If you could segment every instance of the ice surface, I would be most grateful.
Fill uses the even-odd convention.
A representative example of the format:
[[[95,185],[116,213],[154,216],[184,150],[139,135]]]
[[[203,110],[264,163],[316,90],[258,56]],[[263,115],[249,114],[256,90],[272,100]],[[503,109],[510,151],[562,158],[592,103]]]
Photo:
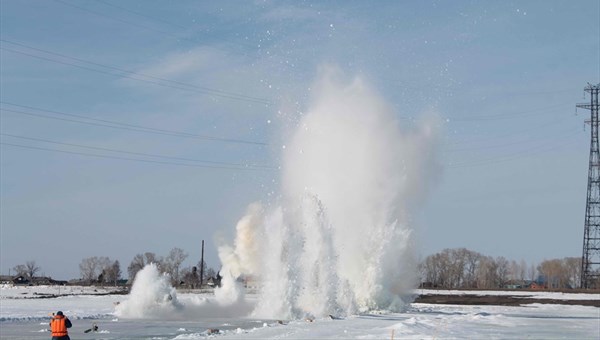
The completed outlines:
[[[299,338],[328,339],[352,338],[369,339],[390,339],[393,330],[395,339],[417,339],[456,338],[465,339],[486,338],[521,339],[525,338],[546,339],[598,339],[600,335],[600,308],[581,306],[542,304],[533,304],[520,307],[492,306],[467,306],[424,304],[413,304],[403,313],[375,313],[350,316],[338,319],[318,318],[311,322],[303,320],[281,320],[251,319],[240,317],[220,317],[209,313],[192,315],[187,319],[166,319],[138,320],[114,318],[114,302],[124,300],[123,295],[93,296],[68,296],[60,298],[25,299],[36,287],[20,287],[13,289],[0,289],[0,337],[8,339],[48,339],[47,325],[49,312],[63,310],[73,321],[72,338],[83,339],[196,339],[215,338],[215,334],[210,335],[208,329],[219,330],[218,338],[229,339],[295,339]],[[177,294],[178,302],[185,306],[199,305],[203,302],[218,304],[212,294]],[[542,297],[575,300],[571,295],[580,295],[543,292],[522,292],[538,298]],[[96,322],[102,333],[82,333]],[[488,291],[479,293],[497,295],[506,293]],[[255,295],[246,295],[245,299],[257,301]],[[580,296],[593,296],[598,299],[598,295],[582,294]],[[48,291],[55,288],[47,287],[41,289]],[[72,288],[79,291],[83,288]]]

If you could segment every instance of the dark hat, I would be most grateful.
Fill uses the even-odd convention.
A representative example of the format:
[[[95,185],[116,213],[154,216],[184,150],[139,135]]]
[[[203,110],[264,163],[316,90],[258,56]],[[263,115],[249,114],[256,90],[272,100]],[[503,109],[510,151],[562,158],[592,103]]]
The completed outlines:
[[[63,312],[61,311],[59,311],[55,314],[61,316],[63,315]]]

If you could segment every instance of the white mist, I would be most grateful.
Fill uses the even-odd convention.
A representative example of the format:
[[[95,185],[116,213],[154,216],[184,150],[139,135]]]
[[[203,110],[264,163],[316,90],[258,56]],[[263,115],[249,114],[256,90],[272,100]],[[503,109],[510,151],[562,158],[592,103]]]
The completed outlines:
[[[171,285],[169,276],[165,274],[160,274],[156,264],[152,263],[147,265],[136,274],[130,293],[125,301],[116,306],[115,313],[119,317],[136,319],[141,318],[149,318],[171,314],[182,308],[177,298],[176,290]]]
[[[436,137],[430,123],[408,132],[402,130],[397,119],[386,102],[359,78],[346,82],[337,70],[326,67],[313,88],[315,94],[309,109],[299,122],[297,128],[283,152],[281,202],[268,212],[254,204],[238,224],[234,247],[220,247],[219,254],[222,262],[223,288],[216,293],[220,301],[237,300],[241,287],[235,280],[242,275],[251,275],[261,281],[260,299],[253,315],[276,318],[321,317],[329,314],[344,315],[373,309],[401,310],[409,300],[405,297],[416,282],[415,261],[412,250],[411,211],[417,208],[427,190],[429,177],[436,168],[434,148]]]

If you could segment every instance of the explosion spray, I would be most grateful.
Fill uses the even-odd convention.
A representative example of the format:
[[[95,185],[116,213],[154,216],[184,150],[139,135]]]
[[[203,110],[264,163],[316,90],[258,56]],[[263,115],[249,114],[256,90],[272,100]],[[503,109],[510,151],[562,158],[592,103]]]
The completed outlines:
[[[430,124],[423,124],[412,132],[403,132],[388,105],[359,78],[345,83],[338,71],[327,67],[314,87],[315,96],[309,110],[301,119],[293,136],[283,153],[281,202],[268,211],[254,203],[237,225],[237,235],[233,247],[223,246],[218,249],[222,264],[223,286],[215,292],[220,302],[236,301],[242,297],[241,277],[250,276],[260,280],[260,299],[254,311],[255,316],[279,318],[320,317],[330,314],[343,315],[374,309],[401,311],[408,301],[407,295],[416,282],[415,263],[411,247],[410,213],[422,200],[436,167],[434,147],[436,136]]]

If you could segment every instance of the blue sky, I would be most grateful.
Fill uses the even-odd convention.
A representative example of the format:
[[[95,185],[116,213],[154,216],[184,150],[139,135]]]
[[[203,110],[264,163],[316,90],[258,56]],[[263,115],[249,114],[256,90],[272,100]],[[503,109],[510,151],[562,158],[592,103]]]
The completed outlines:
[[[434,111],[444,121],[440,161],[444,169],[424,208],[415,219],[419,253],[424,256],[445,248],[464,247],[490,255],[530,261],[581,255],[589,148],[589,129],[583,130],[588,111],[575,111],[575,104],[589,100],[582,95],[586,83],[600,83],[600,2],[594,1],[435,1],[244,2],[59,0],[51,1],[1,1],[1,204],[0,273],[29,260],[36,260],[45,274],[60,278],[78,277],[81,258],[104,255],[120,261],[124,271],[135,254],[150,251],[165,256],[172,247],[182,247],[190,256],[185,265],[198,263],[201,239],[207,240],[207,263],[218,267],[214,238],[230,238],[236,222],[251,202],[272,200],[278,191],[279,150],[286,140],[286,132],[306,106],[319,65],[335,64],[349,76],[363,76],[390,104],[407,130],[417,117]]]

